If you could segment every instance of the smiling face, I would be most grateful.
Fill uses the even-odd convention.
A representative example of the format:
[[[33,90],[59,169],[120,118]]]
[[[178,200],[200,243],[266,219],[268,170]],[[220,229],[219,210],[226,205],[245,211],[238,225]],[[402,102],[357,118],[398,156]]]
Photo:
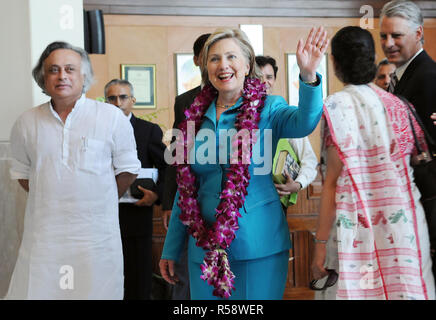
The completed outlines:
[[[81,55],[74,51],[67,49],[59,49],[52,52],[44,61],[44,80],[45,90],[49,96],[51,96],[54,100],[59,99],[78,99],[82,93],[84,81],[84,76],[81,71]]]
[[[264,66],[260,68],[263,74],[263,81],[265,82],[268,96],[269,95],[272,94],[272,93],[276,79],[274,74],[274,70],[272,66],[269,63]]]
[[[418,50],[422,47],[421,39],[423,35],[423,31],[421,26],[416,30],[413,29],[407,20],[400,17],[385,17],[382,18],[380,30],[381,45],[387,59],[398,67],[404,64],[415,55]]]
[[[244,55],[237,41],[231,38],[225,38],[214,43],[209,49],[207,57],[207,68],[208,78],[212,85],[218,90],[220,94],[233,95],[241,95],[246,74],[248,74],[250,67],[246,57]]]

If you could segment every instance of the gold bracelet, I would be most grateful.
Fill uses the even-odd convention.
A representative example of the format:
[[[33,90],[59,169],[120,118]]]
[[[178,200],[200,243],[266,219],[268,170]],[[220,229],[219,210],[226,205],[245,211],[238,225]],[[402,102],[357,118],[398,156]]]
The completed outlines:
[[[316,80],[311,82],[302,81],[305,83],[305,84],[313,86],[317,83],[318,83],[318,79],[316,76]]]

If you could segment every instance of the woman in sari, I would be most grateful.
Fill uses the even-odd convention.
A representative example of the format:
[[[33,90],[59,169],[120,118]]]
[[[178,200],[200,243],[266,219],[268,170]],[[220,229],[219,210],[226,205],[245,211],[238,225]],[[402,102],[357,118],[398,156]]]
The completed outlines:
[[[398,98],[371,84],[376,72],[374,42],[370,33],[358,27],[344,27],[332,38],[332,56],[336,75],[345,85],[344,89],[326,98],[324,109],[325,122],[323,148],[327,166],[321,201],[321,209],[315,239],[315,250],[312,268],[314,280],[333,274],[332,268],[339,272],[337,284],[321,292],[321,298],[346,299],[434,299],[435,293],[434,280],[432,275],[428,231],[419,191],[413,181],[413,172],[409,162],[415,152],[414,141],[407,106]],[[413,118],[413,126],[419,139],[423,140],[423,133]]]

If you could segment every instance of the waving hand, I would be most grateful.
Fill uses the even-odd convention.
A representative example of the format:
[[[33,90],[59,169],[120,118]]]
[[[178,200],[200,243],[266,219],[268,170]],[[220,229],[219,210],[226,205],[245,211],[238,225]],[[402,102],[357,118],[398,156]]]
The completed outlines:
[[[326,51],[328,46],[329,40],[327,36],[327,32],[323,27],[319,27],[316,29],[312,28],[304,44],[302,39],[300,39],[297,45],[297,63],[300,69],[300,74],[303,81],[308,82],[312,82],[316,80],[316,70],[320,63],[322,58]]]

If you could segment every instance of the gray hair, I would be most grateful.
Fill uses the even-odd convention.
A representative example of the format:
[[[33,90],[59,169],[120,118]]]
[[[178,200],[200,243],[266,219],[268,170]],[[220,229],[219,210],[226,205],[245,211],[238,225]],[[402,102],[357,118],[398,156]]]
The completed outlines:
[[[389,2],[384,5],[381,11],[380,16],[380,23],[385,15],[387,18],[394,17],[400,17],[408,21],[410,26],[413,30],[417,30],[421,25],[423,28],[424,22],[423,16],[421,10],[418,5],[411,1],[398,0],[394,0]],[[424,36],[422,34],[421,43],[424,43]]]
[[[393,62],[388,62],[390,61],[386,58],[385,58],[381,60],[377,66],[377,73],[378,71],[379,70],[381,66],[392,64],[395,65]]]
[[[204,45],[203,50],[201,65],[202,75],[202,82],[205,84],[209,83],[207,67],[207,59],[210,48],[217,42],[220,40],[230,38],[235,40],[240,46],[241,50],[250,66],[248,77],[262,79],[263,75],[256,63],[255,58],[255,54],[253,49],[246,34],[240,29],[219,28],[210,36]]]
[[[76,47],[68,43],[64,42],[57,41],[52,43],[48,45],[41,55],[36,66],[33,68],[32,73],[34,79],[43,92],[47,94],[45,89],[44,70],[44,62],[51,53],[56,50],[61,49],[68,49],[73,51],[77,53],[81,56],[81,72],[84,76],[84,82],[83,86],[82,93],[86,93],[94,82],[94,76],[91,63],[88,55],[86,51],[79,47]]]
[[[109,87],[111,87],[113,85],[118,85],[127,86],[129,89],[132,97],[133,95],[134,97],[134,90],[132,85],[129,81],[122,79],[113,79],[107,83],[104,88],[104,95],[106,100],[107,98],[107,94]]]

